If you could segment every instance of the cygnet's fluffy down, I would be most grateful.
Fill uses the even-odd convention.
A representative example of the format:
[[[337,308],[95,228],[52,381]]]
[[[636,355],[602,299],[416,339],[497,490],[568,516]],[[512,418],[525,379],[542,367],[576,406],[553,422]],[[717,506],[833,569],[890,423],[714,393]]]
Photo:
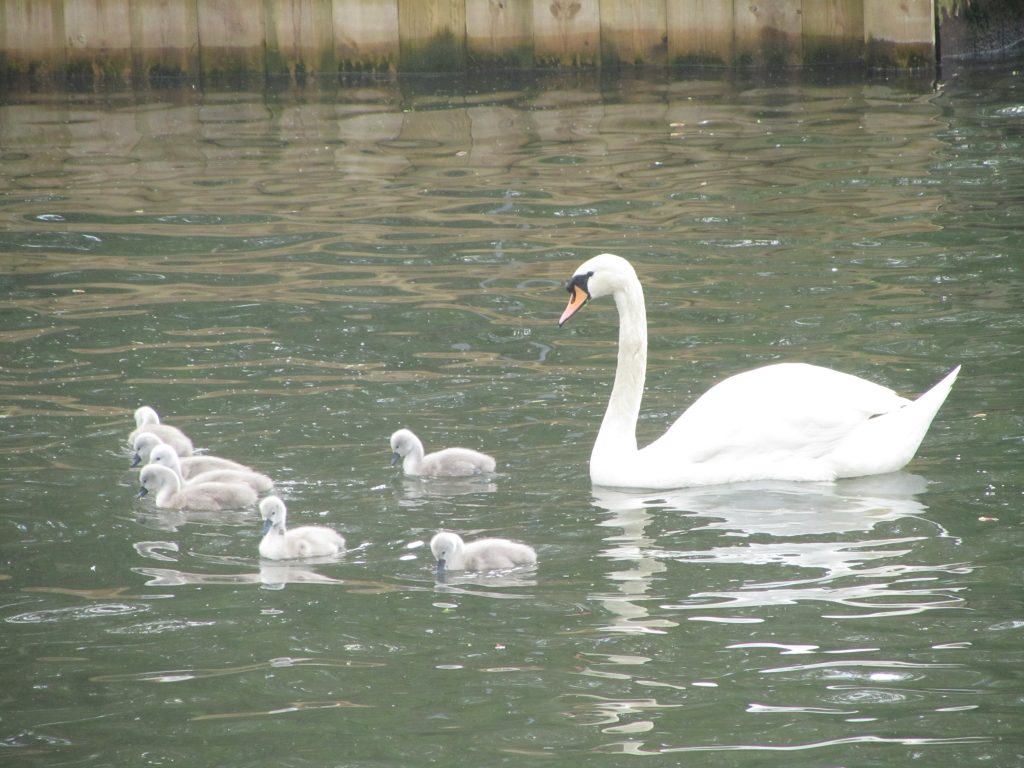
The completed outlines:
[[[465,543],[459,535],[449,532],[438,532],[430,542],[431,551],[436,559],[438,574],[447,570],[456,571],[487,571],[511,568],[522,565],[534,565],[537,561],[537,555],[533,548],[525,544],[501,538],[487,538]]]
[[[154,493],[156,506],[164,508],[203,511],[213,511],[254,506],[258,498],[256,493],[249,485],[218,482],[209,482],[197,483],[184,486],[179,478],[170,468],[156,464],[149,464],[140,471],[140,497]]]
[[[160,443],[150,450],[147,463],[161,464],[169,467],[177,473],[183,480],[188,481],[197,475],[216,470],[231,470],[241,472],[253,472],[251,468],[243,464],[228,459],[206,454],[183,458],[179,457],[173,447],[166,444]],[[145,434],[139,437],[136,442],[152,436]]]
[[[247,485],[260,494],[272,490],[273,482],[270,477],[239,465],[237,469],[222,467],[214,467],[191,475],[186,480],[183,469],[183,461],[213,459],[217,462],[223,462],[229,465],[233,462],[215,457],[194,457],[183,460],[178,457],[171,446],[165,444],[154,447],[150,456],[150,463],[169,467],[187,487],[194,484],[209,482],[238,483]]]
[[[392,465],[402,461],[405,474],[430,477],[461,477],[493,472],[496,466],[494,457],[469,449],[456,447],[445,449],[426,455],[421,441],[413,432],[407,429],[401,429],[392,434],[389,442],[393,452]]]
[[[180,457],[190,457],[193,453],[193,445],[190,439],[178,428],[161,423],[157,412],[149,406],[143,406],[135,410],[136,429],[129,435],[128,442],[134,448],[136,438],[141,434],[147,432],[156,435],[161,441],[172,445]]]
[[[282,500],[276,496],[268,496],[259,503],[260,513],[264,521],[263,537],[259,545],[259,553],[263,558],[275,560],[316,557],[333,555],[345,549],[345,540],[343,536],[332,529],[322,526],[303,526],[288,530],[286,526],[287,510]]]

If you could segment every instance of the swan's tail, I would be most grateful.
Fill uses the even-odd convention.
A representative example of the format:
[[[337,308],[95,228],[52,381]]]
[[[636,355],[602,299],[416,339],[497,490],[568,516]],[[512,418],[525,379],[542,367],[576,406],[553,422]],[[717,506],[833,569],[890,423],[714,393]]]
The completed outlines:
[[[915,400],[894,411],[870,419],[850,435],[837,447],[832,456],[838,477],[850,477],[898,471],[913,458],[938,411],[946,399],[960,371],[959,365],[940,381]]]

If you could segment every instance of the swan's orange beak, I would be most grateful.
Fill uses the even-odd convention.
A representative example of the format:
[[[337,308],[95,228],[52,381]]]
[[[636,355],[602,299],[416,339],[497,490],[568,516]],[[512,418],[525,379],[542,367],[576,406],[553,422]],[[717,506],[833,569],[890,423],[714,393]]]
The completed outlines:
[[[557,324],[561,326],[581,308],[586,304],[590,297],[586,290],[579,285],[570,285],[570,299]]]

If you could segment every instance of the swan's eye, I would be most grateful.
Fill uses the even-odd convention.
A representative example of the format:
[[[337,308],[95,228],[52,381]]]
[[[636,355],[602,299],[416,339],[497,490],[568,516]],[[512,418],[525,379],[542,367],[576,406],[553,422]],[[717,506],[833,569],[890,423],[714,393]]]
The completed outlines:
[[[594,273],[592,271],[585,274],[580,274],[574,275],[566,285],[567,293],[574,294],[576,289],[579,288],[585,294],[589,296],[588,284],[589,278],[593,276]]]

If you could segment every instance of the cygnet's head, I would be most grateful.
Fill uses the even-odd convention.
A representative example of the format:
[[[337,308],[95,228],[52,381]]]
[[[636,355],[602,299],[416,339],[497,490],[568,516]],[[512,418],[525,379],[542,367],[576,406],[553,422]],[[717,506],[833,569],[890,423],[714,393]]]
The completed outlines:
[[[159,424],[160,420],[156,410],[149,406],[141,406],[135,410],[134,415],[137,428],[149,424]]]
[[[180,458],[172,445],[158,442],[151,450],[149,456],[149,463],[153,464],[157,464],[171,468],[172,470],[176,467],[180,466]]]
[[[151,432],[142,432],[136,436],[133,442],[133,455],[131,467],[134,467],[151,461],[153,450],[164,443],[158,436]]]
[[[422,444],[416,435],[410,429],[400,429],[392,434],[390,440],[390,446],[393,452],[392,465],[414,451],[418,446],[420,451],[422,451]]]
[[[638,281],[634,268],[628,261],[614,254],[604,253],[590,259],[579,266],[565,288],[570,293],[570,300],[559,320],[559,325],[563,324],[590,300],[613,294],[625,286]]]
[[[151,492],[159,493],[160,490],[166,486],[174,488],[180,487],[177,477],[171,469],[161,465],[149,464],[142,468],[140,472],[140,489],[138,495],[140,498],[145,496]]]
[[[264,522],[263,527],[264,536],[271,528],[276,526],[282,528],[284,527],[286,518],[286,507],[283,501],[277,496],[271,495],[261,500],[259,504],[260,515]]]
[[[464,542],[457,534],[449,532],[439,532],[431,539],[430,546],[431,551],[437,562],[437,568],[438,572],[443,572],[452,555],[462,550]]]

